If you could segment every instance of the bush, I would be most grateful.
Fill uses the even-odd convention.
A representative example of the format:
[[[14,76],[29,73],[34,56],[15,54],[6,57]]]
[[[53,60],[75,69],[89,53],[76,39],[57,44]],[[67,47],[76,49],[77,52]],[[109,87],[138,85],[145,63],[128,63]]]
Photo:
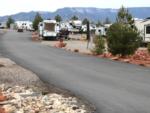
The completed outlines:
[[[141,38],[138,32],[127,25],[125,24],[118,23],[114,23],[108,30],[107,34],[108,40],[107,38],[108,44],[108,51],[112,53],[114,55],[118,55],[116,54],[123,56],[134,54],[134,53],[140,45],[141,41]]]
[[[93,51],[93,53],[97,54],[98,55],[104,53],[105,49],[105,39],[104,41],[103,37],[97,36],[94,40],[95,47]]]
[[[147,46],[149,52],[150,54],[150,41]]]

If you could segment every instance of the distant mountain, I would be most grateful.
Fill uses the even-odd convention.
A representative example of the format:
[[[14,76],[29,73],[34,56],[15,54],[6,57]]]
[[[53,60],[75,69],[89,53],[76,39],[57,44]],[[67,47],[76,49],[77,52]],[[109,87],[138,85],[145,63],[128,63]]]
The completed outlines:
[[[97,21],[99,20],[103,21],[108,17],[111,21],[115,21],[118,10],[119,9],[114,9],[108,8],[104,9],[100,8],[80,8],[82,7],[70,8],[69,7],[67,8],[58,9],[57,11],[53,12],[47,12],[41,11],[39,12],[45,20],[46,19],[50,19],[50,18],[52,19],[58,14],[62,16],[63,20],[67,20],[71,18],[74,15],[78,16],[81,19],[87,18],[93,21]],[[30,11],[32,12],[28,12],[26,13],[24,12],[12,15],[11,15],[0,17],[0,22],[5,21],[7,20],[8,16],[13,16],[11,17],[17,21],[19,20],[21,21],[28,20],[32,21],[34,18],[37,12],[35,11]],[[150,17],[150,7],[134,7],[132,8],[128,8],[130,13],[134,16],[132,17],[139,18],[144,18],[142,19],[149,17]]]

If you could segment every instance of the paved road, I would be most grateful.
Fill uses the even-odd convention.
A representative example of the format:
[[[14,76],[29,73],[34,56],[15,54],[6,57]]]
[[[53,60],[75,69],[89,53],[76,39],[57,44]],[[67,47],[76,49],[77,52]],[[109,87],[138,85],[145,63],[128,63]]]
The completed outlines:
[[[23,66],[29,69],[38,74],[43,81],[54,84],[62,88],[68,89],[77,94],[84,97],[97,106],[97,113],[150,113],[150,69],[134,65],[117,62],[104,59],[101,59],[89,56],[72,53],[62,50],[42,45],[36,42],[32,42],[30,38],[30,33],[19,33],[10,31],[0,39],[0,50],[5,56],[10,58],[18,63]]]

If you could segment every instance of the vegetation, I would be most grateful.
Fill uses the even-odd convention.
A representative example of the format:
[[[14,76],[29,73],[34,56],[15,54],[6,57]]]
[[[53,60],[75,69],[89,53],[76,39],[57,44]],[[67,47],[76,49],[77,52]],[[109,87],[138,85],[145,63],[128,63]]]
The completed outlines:
[[[10,25],[14,23],[14,19],[11,18],[13,17],[8,17],[7,24],[7,28],[10,28]]]
[[[72,20],[78,20],[79,18],[78,17],[74,15],[71,19]]]
[[[86,18],[82,21],[83,26],[84,25],[86,25],[89,20]]]
[[[128,10],[123,7],[122,6],[118,13],[117,20],[116,24],[115,22],[108,30],[107,33],[108,40],[107,38],[108,43],[108,47],[109,53],[110,51],[113,55],[117,55],[118,54],[122,56],[130,55],[134,53],[140,45],[141,41],[141,38],[139,34],[136,29],[136,28],[133,24],[134,21],[132,20],[132,16],[133,15],[129,14]]]
[[[137,30],[137,29],[134,24],[134,19],[133,19],[131,14],[129,13],[128,9],[127,9],[122,6],[119,10],[117,17],[116,21],[117,19],[117,23],[120,23],[125,24],[132,28],[132,29]]]
[[[33,24],[33,28],[36,30],[38,30],[38,26],[39,22],[43,21],[43,20],[40,14],[38,13],[37,13],[34,19]]]
[[[97,27],[103,26],[102,22],[100,21],[99,20],[96,24]]]
[[[107,17],[104,22],[104,24],[111,24],[111,22],[109,18]]]
[[[150,54],[150,41],[147,46],[149,52]]]
[[[60,15],[56,15],[55,18],[55,19],[57,22],[61,22],[62,21],[62,17]]]
[[[93,51],[93,53],[99,55],[99,54],[103,54],[105,50],[105,41],[103,37],[97,36],[96,37],[94,40],[95,47]]]

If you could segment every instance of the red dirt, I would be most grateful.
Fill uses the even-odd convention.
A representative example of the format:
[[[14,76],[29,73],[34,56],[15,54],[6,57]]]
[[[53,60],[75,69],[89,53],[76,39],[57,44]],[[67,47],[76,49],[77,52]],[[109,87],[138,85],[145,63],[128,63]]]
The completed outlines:
[[[105,54],[107,53],[105,53],[101,55],[98,55],[98,57],[107,58],[114,60],[122,61],[123,62],[130,63],[143,66],[150,67],[150,54],[147,49],[138,49],[135,53],[134,55],[123,57],[118,56],[114,56],[110,53]]]

